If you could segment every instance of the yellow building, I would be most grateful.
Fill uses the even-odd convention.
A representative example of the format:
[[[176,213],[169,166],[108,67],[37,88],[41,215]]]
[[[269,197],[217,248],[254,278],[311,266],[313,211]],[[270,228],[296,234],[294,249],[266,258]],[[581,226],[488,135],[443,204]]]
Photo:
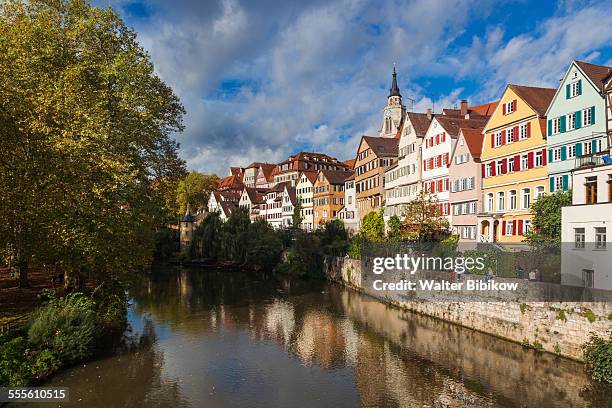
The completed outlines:
[[[530,207],[534,200],[548,192],[546,141],[546,120],[545,113],[556,91],[555,89],[508,85],[503,93],[498,105],[483,131],[485,135],[481,156],[482,169],[483,197],[482,207],[478,216],[479,230],[479,238],[480,242],[518,243],[523,241],[525,233],[530,230],[532,217]]]

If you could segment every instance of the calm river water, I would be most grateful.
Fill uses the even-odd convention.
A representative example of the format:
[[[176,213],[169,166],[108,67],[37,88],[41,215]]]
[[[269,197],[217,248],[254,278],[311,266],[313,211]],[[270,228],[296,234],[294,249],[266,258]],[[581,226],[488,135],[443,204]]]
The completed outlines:
[[[330,283],[281,279],[234,272],[214,272],[199,270],[166,270],[156,274],[147,285],[135,293],[130,315],[130,351],[68,370],[55,377],[46,386],[70,386],[70,406],[97,407],[382,407],[489,407],[603,407],[612,405],[612,391],[592,385],[580,364],[546,354],[539,354],[512,343],[456,326],[386,306],[369,298]]]

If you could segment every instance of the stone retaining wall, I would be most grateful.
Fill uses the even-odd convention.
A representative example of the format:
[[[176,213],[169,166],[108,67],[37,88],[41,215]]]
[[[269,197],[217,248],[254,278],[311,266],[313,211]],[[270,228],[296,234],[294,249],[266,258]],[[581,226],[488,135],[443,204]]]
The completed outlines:
[[[383,302],[450,322],[535,348],[582,361],[582,345],[588,341],[591,333],[605,337],[612,328],[612,302],[605,301],[593,302],[525,301],[523,299],[533,299],[532,293],[558,293],[566,288],[556,284],[520,280],[522,293],[509,294],[505,293],[488,294],[476,302],[473,294],[455,293],[450,294],[431,293],[382,292],[374,290],[371,276],[362,273],[362,261],[345,258],[328,258],[326,262],[326,271],[328,278],[376,298]],[[517,280],[495,278],[497,282],[516,282]]]

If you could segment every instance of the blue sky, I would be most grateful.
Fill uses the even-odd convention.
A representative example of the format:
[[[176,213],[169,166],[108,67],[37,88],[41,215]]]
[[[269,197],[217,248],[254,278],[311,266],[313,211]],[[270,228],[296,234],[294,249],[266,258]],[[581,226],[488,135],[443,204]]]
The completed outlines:
[[[456,105],[461,98],[475,104],[495,100],[507,83],[554,87],[573,58],[612,66],[612,14],[606,1],[515,1],[423,0],[401,1],[359,0],[308,0],[297,2],[282,0],[229,0],[207,1],[190,0],[98,1],[94,5],[114,7],[138,33],[139,41],[151,55],[158,73],[177,93],[186,107],[186,131],[176,137],[181,144],[181,154],[191,169],[227,175],[229,165],[247,165],[253,161],[278,162],[300,149],[322,151],[343,160],[353,157],[361,134],[377,134],[394,63],[405,104],[420,111],[435,105],[436,110]]]

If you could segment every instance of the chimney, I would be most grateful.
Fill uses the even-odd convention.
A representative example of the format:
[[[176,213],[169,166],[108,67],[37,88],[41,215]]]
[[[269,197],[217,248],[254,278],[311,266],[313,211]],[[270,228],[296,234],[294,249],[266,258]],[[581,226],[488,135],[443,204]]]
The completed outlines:
[[[431,108],[427,108],[426,112],[427,116],[428,119],[431,120],[433,115],[432,114],[432,110]]]
[[[468,114],[468,104],[467,100],[463,99],[462,98],[460,105],[460,110],[461,116],[465,116],[464,117]]]

